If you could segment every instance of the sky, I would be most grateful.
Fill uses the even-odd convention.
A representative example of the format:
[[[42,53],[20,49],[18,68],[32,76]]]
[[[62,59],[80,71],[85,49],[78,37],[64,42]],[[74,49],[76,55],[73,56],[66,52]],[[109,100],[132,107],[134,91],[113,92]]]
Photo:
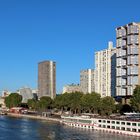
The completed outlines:
[[[37,88],[38,67],[38,63],[45,60],[52,60],[56,62],[57,68],[57,93],[61,93],[63,85],[74,83],[79,83],[80,79],[80,70],[90,68],[94,68],[94,56],[95,52],[107,48],[108,41],[113,41],[114,45],[116,44],[115,39],[116,35],[115,28],[126,24],[132,22],[140,22],[140,0],[0,0],[0,92],[5,89],[12,91],[14,91],[22,87],[27,86],[33,88]]]

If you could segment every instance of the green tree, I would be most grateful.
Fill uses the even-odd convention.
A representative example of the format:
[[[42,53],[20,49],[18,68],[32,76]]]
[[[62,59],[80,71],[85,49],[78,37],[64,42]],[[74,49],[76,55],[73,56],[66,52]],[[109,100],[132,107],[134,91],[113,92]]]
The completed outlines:
[[[77,92],[73,93],[68,94],[70,95],[68,101],[68,107],[70,107],[70,110],[76,114],[76,113],[80,113],[81,111],[81,99],[83,95],[84,94],[80,92]]]
[[[101,105],[100,110],[101,108],[100,112],[101,110],[100,114],[103,115],[107,115],[108,116],[112,114],[112,113],[115,109],[115,100],[111,97],[107,97],[109,96],[102,98],[101,101]]]
[[[137,86],[136,86],[135,90],[134,88],[133,96],[130,100],[130,103],[132,107],[135,111],[140,112],[140,85],[139,85]]]
[[[16,107],[20,106],[22,100],[22,96],[17,93],[12,93],[7,97],[5,99],[5,103],[8,108]]]
[[[29,108],[32,108],[30,109],[36,110],[37,108],[37,100],[33,99],[28,99],[27,103]]]
[[[92,113],[93,112],[94,113],[98,113],[98,111],[100,107],[100,102],[101,98],[100,100],[100,95],[96,93],[92,93],[90,94],[86,94],[82,96],[81,101],[82,107],[86,112],[89,111],[87,112]]]
[[[41,97],[38,103],[38,107],[40,111],[46,111],[47,109],[51,107],[52,103],[52,99],[51,98],[47,96],[42,96],[44,97]]]

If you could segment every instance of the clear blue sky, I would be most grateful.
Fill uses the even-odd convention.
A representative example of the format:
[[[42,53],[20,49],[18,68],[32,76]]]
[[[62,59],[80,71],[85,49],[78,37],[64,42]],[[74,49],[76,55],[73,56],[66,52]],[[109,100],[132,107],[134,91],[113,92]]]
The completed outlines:
[[[94,55],[95,51],[107,48],[107,43],[110,39],[115,43],[115,28],[133,21],[138,22],[140,21],[140,0],[1,0],[0,3],[0,91],[4,89],[15,90],[23,86],[29,86],[33,88],[37,88],[37,84],[38,62],[45,60],[52,60],[56,61],[57,65],[57,92],[61,91],[63,85],[73,83],[79,83],[79,74],[81,69],[94,68]]]

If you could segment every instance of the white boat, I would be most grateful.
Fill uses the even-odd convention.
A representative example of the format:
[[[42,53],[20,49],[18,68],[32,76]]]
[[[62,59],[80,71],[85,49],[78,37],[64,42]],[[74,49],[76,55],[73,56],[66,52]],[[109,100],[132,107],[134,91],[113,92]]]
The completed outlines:
[[[62,123],[69,126],[74,127],[86,129],[90,129],[102,131],[113,133],[122,134],[133,136],[137,136],[140,137],[140,120],[135,121],[123,119],[112,119],[96,118],[90,118],[89,116],[85,117],[87,116],[73,116],[75,117],[67,116],[61,116],[62,120]]]

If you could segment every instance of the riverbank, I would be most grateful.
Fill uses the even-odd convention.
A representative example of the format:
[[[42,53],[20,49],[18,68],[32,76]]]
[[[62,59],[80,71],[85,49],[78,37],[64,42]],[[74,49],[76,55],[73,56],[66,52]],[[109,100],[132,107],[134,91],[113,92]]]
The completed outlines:
[[[43,120],[50,121],[59,122],[60,124],[61,120],[62,119],[56,118],[45,117],[37,115],[38,116],[33,115],[19,114],[12,113],[8,113],[7,116],[19,118],[27,118],[32,119]]]

